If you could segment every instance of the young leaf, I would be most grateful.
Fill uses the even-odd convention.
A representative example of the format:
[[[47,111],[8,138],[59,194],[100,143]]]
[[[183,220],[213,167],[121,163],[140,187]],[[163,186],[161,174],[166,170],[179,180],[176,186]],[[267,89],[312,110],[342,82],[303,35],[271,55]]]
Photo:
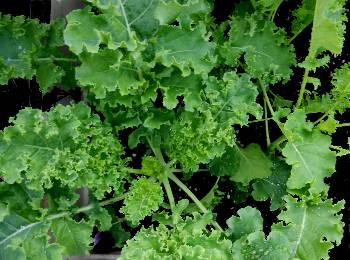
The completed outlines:
[[[233,216],[231,217],[226,221],[228,228],[226,231],[226,235],[233,241],[235,241],[254,232],[263,230],[263,220],[259,211],[257,209],[247,206],[249,207],[241,208],[237,213],[239,217]]]
[[[146,178],[140,178],[134,182],[129,190],[126,194],[124,201],[124,206],[119,211],[126,215],[124,217],[134,225],[138,225],[139,221],[150,215],[159,208],[160,205],[163,201],[163,192],[161,187],[158,183]]]

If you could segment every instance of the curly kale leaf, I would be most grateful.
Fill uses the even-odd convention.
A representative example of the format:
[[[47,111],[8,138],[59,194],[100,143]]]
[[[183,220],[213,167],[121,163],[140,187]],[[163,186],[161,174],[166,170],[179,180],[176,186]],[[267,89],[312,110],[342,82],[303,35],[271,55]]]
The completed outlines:
[[[152,226],[148,229],[142,228],[133,239],[127,241],[127,245],[123,248],[121,258],[122,260],[139,258],[144,259],[202,259],[212,259],[219,260],[232,259],[231,254],[231,241],[222,238],[222,233],[218,231],[214,231],[208,232],[205,226],[209,225],[212,219],[211,215],[206,215],[202,216],[195,214],[193,219],[191,218],[187,218],[179,223],[171,229],[161,223],[155,230]]]
[[[129,221],[134,225],[138,225],[139,221],[150,215],[159,208],[160,205],[163,201],[163,192],[160,184],[150,179],[144,178],[140,178],[133,183],[129,190],[126,194],[124,201],[124,205],[119,212],[125,213],[125,218]]]
[[[81,103],[76,105],[66,106],[59,105],[48,112],[28,108],[20,111],[16,118],[11,120],[12,125],[4,129],[0,134],[0,172],[5,182],[11,183],[28,181],[28,187],[35,190],[50,189],[56,180],[62,185],[72,189],[86,186],[90,188],[97,198],[102,198],[105,192],[111,192],[113,187],[117,192],[122,186],[122,179],[124,175],[119,172],[125,162],[121,158],[124,152],[122,146],[112,133],[112,129],[107,125],[103,124],[97,116],[91,113],[90,108]]]
[[[184,171],[196,171],[198,168],[200,163],[208,163],[216,157],[221,156],[224,152],[226,147],[234,145],[234,133],[231,126],[221,127],[213,115],[209,112],[198,113],[198,112],[191,113],[183,110],[174,121],[171,126],[166,128],[167,130],[162,132],[164,140],[163,146],[169,158],[180,162],[183,167]]]

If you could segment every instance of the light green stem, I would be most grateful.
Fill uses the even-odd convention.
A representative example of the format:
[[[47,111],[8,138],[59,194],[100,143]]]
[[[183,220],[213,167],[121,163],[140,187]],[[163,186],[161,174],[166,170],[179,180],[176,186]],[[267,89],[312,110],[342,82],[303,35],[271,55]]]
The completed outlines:
[[[192,192],[185,184],[181,182],[181,180],[176,177],[173,173],[169,173],[169,178],[191,198],[192,200],[203,213],[208,213],[209,211]],[[215,221],[213,221],[213,224],[218,230],[223,231],[223,230],[219,224]]]
[[[166,191],[169,202],[171,209],[173,217],[174,215],[175,201],[172,191],[169,181],[168,177],[166,176],[165,176],[162,183],[163,183],[165,190]]]
[[[306,68],[304,74],[303,79],[300,90],[297,102],[295,107],[296,109],[300,107],[301,103],[302,102],[306,87],[306,85],[308,81],[309,70],[307,69]]]
[[[266,100],[264,97],[264,110],[265,126],[265,131],[266,139],[267,147],[269,147],[271,143],[269,132],[269,123],[267,119],[267,109]]]

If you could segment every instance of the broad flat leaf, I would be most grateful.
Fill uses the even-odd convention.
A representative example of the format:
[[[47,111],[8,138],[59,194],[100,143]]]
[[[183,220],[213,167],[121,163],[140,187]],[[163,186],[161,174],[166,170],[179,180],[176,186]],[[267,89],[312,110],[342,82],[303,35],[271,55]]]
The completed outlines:
[[[100,44],[106,44],[109,49],[116,49],[122,46],[126,47],[130,50],[135,50],[136,44],[133,35],[129,35],[125,26],[117,17],[103,14],[96,15],[92,12],[91,12],[89,7],[86,8],[72,11],[67,17],[67,26],[64,32],[64,37],[65,43],[69,46],[70,50],[76,54],[82,53],[84,49],[89,52],[94,53],[98,53]]]
[[[322,134],[318,129],[311,129],[310,124],[306,122],[306,114],[301,110],[296,110],[294,113],[289,115],[285,127],[287,132],[288,142],[282,151],[283,154],[286,158],[286,163],[292,166],[291,175],[287,183],[287,187],[292,190],[302,189],[307,185],[311,185],[309,190],[311,194],[316,194],[328,191],[328,186],[324,182],[324,178],[330,176],[335,170],[336,153],[330,150],[331,138],[327,135]]]
[[[233,216],[226,221],[228,228],[226,231],[226,235],[233,241],[235,241],[254,232],[263,230],[263,220],[259,210],[258,210],[249,206],[248,207],[242,208],[237,212],[238,216],[239,217]]]
[[[156,60],[168,67],[173,66],[177,67],[181,70],[184,77],[189,76],[192,68],[195,74],[208,74],[215,65],[214,50],[215,52],[215,44],[209,41],[208,37],[204,35],[207,33],[203,25],[196,27],[193,29],[187,29],[174,26],[162,26],[158,33],[158,40],[156,46]]]
[[[176,0],[172,0],[168,1],[160,0],[158,5],[155,11],[155,16],[158,20],[161,25],[172,24],[176,19],[183,27],[189,27],[195,16],[204,15],[210,13],[211,9],[207,1],[203,0],[190,0],[183,3]]]
[[[233,124],[245,125],[248,123],[249,113],[257,118],[261,118],[262,112],[262,108],[256,101],[258,93],[257,86],[251,82],[250,77],[246,74],[239,75],[233,72],[226,72],[223,77],[223,81],[219,81],[214,77],[210,77],[206,82],[205,95],[208,99],[208,105],[203,109],[208,109],[215,115],[215,119],[221,124],[226,125],[235,125]]]
[[[232,249],[232,259],[239,260],[255,259],[264,260],[274,260],[291,259],[291,248],[292,244],[282,232],[272,231],[266,239],[264,232],[260,231],[256,231],[234,242]]]
[[[144,178],[140,178],[134,182],[129,190],[126,194],[124,201],[124,206],[119,211],[126,215],[124,217],[134,225],[138,225],[139,221],[150,215],[159,208],[160,205],[163,201],[163,192],[161,186],[157,183],[149,179]]]
[[[271,170],[272,164],[268,157],[265,155],[258,144],[250,144],[243,149],[238,147],[228,148],[223,156],[214,160],[211,164],[210,170],[212,174],[219,176],[229,176],[231,180],[242,183],[244,185],[248,185],[251,180],[267,177],[267,176],[271,175]]]
[[[173,111],[169,110],[157,109],[153,109],[146,114],[148,114],[146,119],[145,119],[143,124],[144,126],[145,127],[153,129],[160,129],[161,125],[170,125],[173,119],[174,119],[174,115]]]
[[[273,211],[279,209],[284,203],[283,197],[287,194],[287,187],[286,183],[290,175],[291,169],[283,160],[276,159],[272,161],[272,174],[268,177],[256,180],[253,184],[253,189],[252,195],[255,200],[260,201],[264,201],[270,198],[271,202],[270,210]]]
[[[57,242],[58,243],[63,246],[64,250],[63,253],[65,256],[84,255],[88,254],[92,240],[91,234],[92,234],[93,225],[88,224],[83,221],[77,222],[71,219],[64,218],[58,219],[53,221],[51,227],[52,231]]]
[[[185,109],[192,112],[196,109],[198,109],[202,104],[201,94],[203,89],[202,78],[199,76],[192,74],[184,78],[179,72],[174,72],[170,77],[162,79],[159,83],[160,84],[160,88],[164,90],[164,96],[163,103],[166,108],[171,109],[175,108],[178,103],[177,97],[183,95],[185,104]]]
[[[281,222],[272,226],[272,231],[279,231],[288,237],[289,241],[293,242],[291,257],[295,257],[304,260],[310,260],[329,259],[328,251],[335,246],[332,244],[340,245],[343,234],[343,229],[344,225],[341,220],[343,216],[339,213],[344,207],[344,201],[341,201],[333,205],[331,200],[311,202],[299,201],[289,195],[286,199],[286,210],[281,213],[278,218]]]
[[[315,10],[316,0],[302,0],[302,2],[299,7],[295,10],[293,12],[294,19],[292,25],[292,33],[296,35],[297,34],[298,34],[302,31],[313,22]]]
[[[49,244],[49,239],[48,232],[49,226],[41,222],[36,222],[32,223],[18,215],[10,213],[12,214],[6,216],[4,220],[0,222],[0,259],[9,259],[38,260],[36,259],[45,260],[61,260],[61,256],[62,250],[58,244]]]
[[[105,49],[96,54],[84,53],[81,56],[82,65],[76,69],[76,77],[80,84],[84,86],[91,87],[91,92],[94,93],[97,99],[102,99],[106,97],[106,93],[118,90],[121,95],[127,95],[132,93],[146,83],[143,81],[139,81],[137,73],[128,61],[122,59],[122,52]]]
[[[313,26],[311,35],[310,50],[310,56],[315,57],[320,53],[325,51],[329,51],[336,55],[340,55],[343,47],[345,30],[345,25],[344,23],[347,19],[345,13],[345,0],[316,0],[316,3],[314,15]]]
[[[247,66],[247,72],[256,78],[262,78],[268,82],[275,83],[281,80],[288,80],[292,73],[291,66],[293,66],[295,62],[295,56],[293,47],[289,45],[284,32],[282,29],[278,29],[272,22],[262,22],[254,15],[245,18],[239,17],[232,17],[231,28],[229,35],[229,40],[224,45],[221,51],[223,57],[227,56],[229,59],[225,62],[231,65],[235,65],[239,57],[244,53],[245,62]]]
[[[41,89],[43,93],[47,93],[50,87],[54,86],[55,84],[60,82],[65,73],[62,68],[56,65],[52,62],[41,62],[36,70],[36,77]]]
[[[155,10],[158,5],[160,1],[158,0],[129,0],[125,1],[117,0],[86,0],[88,1],[108,15],[113,15],[117,16],[125,28],[130,28],[131,30],[136,32],[139,37],[143,40],[153,36],[157,32],[158,26],[158,22],[155,18]]]

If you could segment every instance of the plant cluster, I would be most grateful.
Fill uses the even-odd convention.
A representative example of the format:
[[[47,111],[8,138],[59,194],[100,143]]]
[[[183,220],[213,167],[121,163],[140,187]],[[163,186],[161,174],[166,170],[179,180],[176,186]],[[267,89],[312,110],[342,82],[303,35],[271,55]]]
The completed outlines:
[[[72,12],[64,19],[42,24],[35,20],[5,15],[0,16],[0,83],[5,84],[12,78],[36,79],[44,95],[57,85],[67,89],[79,86],[83,94],[82,102],[65,105],[59,104],[48,111],[30,108],[22,109],[0,133],[0,259],[59,260],[64,256],[87,254],[91,248],[93,228],[112,232],[122,250],[121,259],[308,259],[329,259],[329,250],[340,244],[343,233],[342,210],[345,202],[334,202],[328,198],[329,185],[324,181],[334,173],[337,156],[350,155],[349,147],[332,146],[332,136],[338,128],[350,126],[350,122],[340,122],[341,115],[350,107],[350,63],[332,72],[332,86],[326,86],[314,75],[317,70],[328,65],[332,56],[341,54],[344,41],[346,15],[344,7],[346,0],[303,0],[296,4],[289,30],[280,28],[273,21],[283,0],[261,0],[241,1],[227,20],[219,23],[211,14],[215,3],[207,0],[86,0],[86,7]],[[248,206],[233,213],[226,223],[218,220],[215,210],[224,195],[220,188],[221,182],[230,183],[235,190],[248,193],[257,201],[271,200],[270,210],[276,213],[277,219],[267,232],[263,230],[263,219],[258,209]],[[185,182],[194,176],[198,179],[202,175],[218,176],[207,196],[199,199]],[[266,143],[240,143],[237,133],[261,123],[265,128]],[[278,93],[296,72],[304,71],[297,100],[288,100]],[[306,57],[297,57],[295,39],[308,27],[312,27],[309,51]],[[89,188],[90,204],[82,207],[75,205],[80,196],[75,191],[83,187]],[[142,147],[142,165],[136,166],[130,152]],[[282,136],[270,142],[270,128],[278,128]],[[178,199],[173,193],[175,185],[186,194],[188,198]],[[128,231],[132,228],[138,230],[132,237]],[[121,206],[118,210],[113,206],[117,201]],[[295,86],[291,91],[296,93],[299,87]]]

